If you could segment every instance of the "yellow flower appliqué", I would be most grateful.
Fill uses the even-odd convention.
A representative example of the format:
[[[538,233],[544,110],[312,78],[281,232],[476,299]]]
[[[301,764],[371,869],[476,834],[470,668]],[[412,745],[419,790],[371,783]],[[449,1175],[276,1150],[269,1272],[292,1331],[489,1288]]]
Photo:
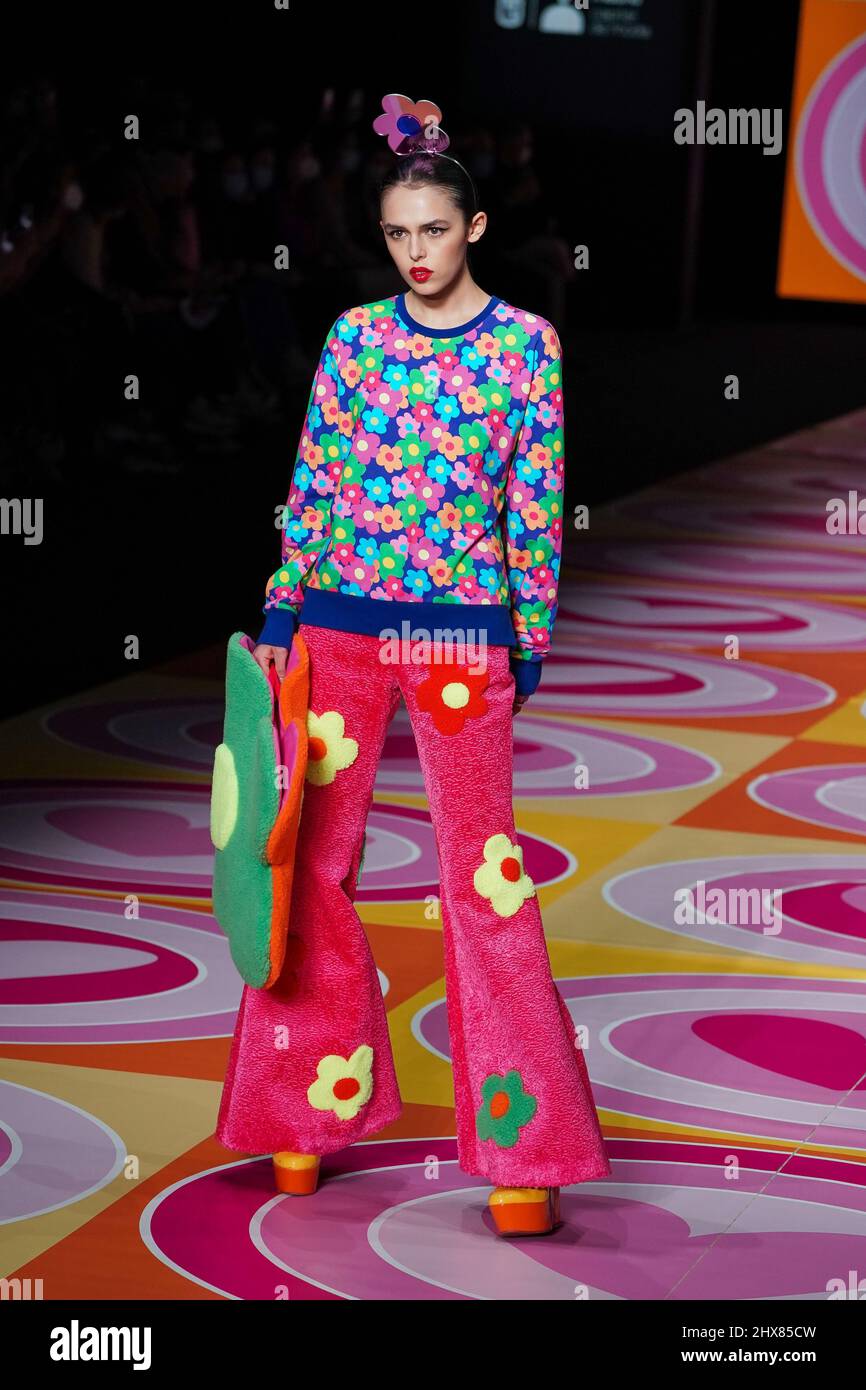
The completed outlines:
[[[348,1059],[335,1053],[322,1058],[317,1067],[317,1080],[308,1088],[307,1095],[310,1105],[318,1110],[332,1110],[341,1120],[353,1119],[371,1095],[373,1086],[372,1069],[373,1050],[369,1045],[361,1044]]]
[[[344,736],[344,718],[337,710],[327,711],[319,716],[309,709],[307,716],[308,754],[306,773],[307,780],[317,785],[324,785],[334,782],[337,772],[353,764],[358,754],[358,744],[356,740]]]
[[[497,914],[503,917],[513,916],[527,899],[535,894],[535,884],[523,868],[523,848],[518,844],[513,844],[505,833],[498,833],[488,838],[484,846],[484,863],[475,871],[473,881],[478,893],[489,900]]]

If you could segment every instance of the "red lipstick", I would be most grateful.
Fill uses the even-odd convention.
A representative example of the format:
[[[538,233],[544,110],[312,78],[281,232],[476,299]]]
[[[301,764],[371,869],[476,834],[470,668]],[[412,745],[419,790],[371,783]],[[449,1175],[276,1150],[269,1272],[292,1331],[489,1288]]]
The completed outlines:
[[[433,272],[427,267],[413,267],[410,271],[411,277],[418,282],[422,283],[429,279]]]

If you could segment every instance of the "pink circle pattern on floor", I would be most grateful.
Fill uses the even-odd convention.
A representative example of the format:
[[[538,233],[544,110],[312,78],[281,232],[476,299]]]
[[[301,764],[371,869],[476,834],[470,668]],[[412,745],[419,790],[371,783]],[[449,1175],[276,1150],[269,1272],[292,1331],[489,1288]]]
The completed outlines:
[[[55,788],[40,782],[0,785],[0,874],[10,881],[63,886],[81,892],[111,891],[122,894],[158,895],[209,901],[212,888],[213,846],[209,836],[210,787],[171,783],[67,782]],[[376,804],[368,820],[368,851],[358,895],[358,902],[420,901],[438,892],[439,872],[434,833],[428,809]],[[554,882],[574,870],[574,857],[540,836],[520,832],[527,871],[539,887]]]
[[[862,655],[866,648],[866,536],[827,533],[826,500],[864,486],[866,410],[692,475],[604,509],[603,525],[577,549],[582,578],[562,586],[553,651],[529,710],[515,723],[515,793],[526,798],[552,797],[552,836],[578,763],[590,769],[585,798],[676,792],[720,782],[731,722],[717,739],[711,722],[750,718],[749,732],[793,742],[792,760],[808,745],[807,767],[752,761],[748,793],[765,811],[725,832],[727,849],[767,844],[767,852],[698,856],[620,869],[681,843],[711,845],[714,829],[681,824],[659,797],[661,837],[600,873],[598,946],[643,971],[556,980],[576,1026],[588,1036],[586,1059],[603,1122],[666,1131],[655,1138],[608,1139],[613,1178],[563,1190],[564,1229],[543,1241],[496,1242],[486,1201],[489,1185],[459,1170],[453,1137],[374,1140],[325,1159],[321,1189],[310,1201],[276,1195],[269,1156],[224,1165],[165,1187],[143,1213],[140,1233],[159,1260],[229,1298],[384,1298],[407,1299],[574,1298],[582,1285],[593,1298],[825,1299],[831,1278],[865,1267],[866,1207],[863,1158],[866,1112],[866,861],[857,843],[802,851],[803,825],[862,837],[866,783],[850,704],[863,702]],[[241,990],[220,929],[207,913],[147,904],[148,894],[208,906],[213,857],[208,830],[210,775],[224,715],[216,680],[197,688],[215,697],[150,698],[150,679],[138,691],[39,713],[41,741],[109,780],[40,779],[0,784],[0,873],[31,891],[4,890],[8,974],[0,983],[0,1044],[173,1041],[230,1034]],[[0,1220],[70,1204],[116,1177],[123,1155],[119,1137],[89,1113],[23,1085],[0,1085]],[[405,903],[438,892],[435,840],[426,810],[388,803],[388,795],[424,793],[408,716],[402,708],[390,729],[376,786],[360,900]],[[720,921],[677,922],[674,894],[700,881],[727,896],[769,894],[780,930],[729,913]],[[450,1066],[446,1002],[425,989],[404,1045],[428,1072]],[[521,836],[529,872],[540,887],[570,878],[576,859],[538,833]],[[677,744],[677,720],[707,720],[698,737],[716,756]],[[826,732],[848,744],[845,763],[820,763]],[[668,728],[617,729],[614,720],[669,720]],[[749,830],[776,812],[775,846]],[[138,920],[123,917],[125,893],[145,894]],[[597,837],[620,810],[597,805]],[[728,633],[740,637],[740,660],[723,659]],[[634,951],[659,948],[655,974]],[[733,1156],[741,1166],[734,1183],[724,1169]],[[413,1100],[429,1098],[413,1074]]]
[[[545,795],[574,792],[574,762],[587,762],[591,781],[584,795],[656,792],[703,785],[719,774],[715,760],[667,741],[531,718],[527,710],[515,728],[514,762],[515,795]],[[123,703],[80,706],[55,712],[44,721],[49,732],[80,749],[128,758],[153,766],[212,768],[215,743],[210,746],[207,739],[219,740],[215,707],[180,702],[140,701],[134,715]],[[375,785],[377,797],[391,792],[424,794],[424,785],[408,711],[401,705],[390,725]],[[150,798],[158,798],[165,790],[190,795],[193,807],[199,787],[176,782],[125,783],[125,795],[142,786]],[[0,851],[2,855],[3,823],[0,809]],[[208,720],[204,711],[214,708],[214,719]],[[117,783],[102,783],[105,788],[118,787]],[[173,814],[186,814],[178,808]]]
[[[729,661],[682,651],[641,648],[641,644],[601,646],[575,640],[563,633],[560,655],[546,658],[543,684],[532,698],[537,709],[564,714],[581,714],[602,717],[708,719],[765,716],[817,711],[832,703],[836,692],[823,682],[799,674],[745,660]]]
[[[9,947],[1,957],[6,974],[0,974],[0,1042],[19,1045],[166,1042],[232,1036],[243,985],[232,962],[226,937],[210,914],[143,903],[137,920],[124,917],[124,904],[101,899],[0,889],[0,942]],[[378,970],[383,996],[389,993],[389,980]]]
[[[5,946],[0,992],[0,1044],[56,1044],[172,1041],[232,1035],[243,985],[233,965],[225,936],[211,915],[142,902],[138,919],[126,919],[124,902],[82,896],[0,889],[0,939]]]
[[[866,443],[856,436],[863,434],[862,419],[858,428],[853,425],[849,431],[832,427],[839,422],[829,422],[811,431],[807,430],[795,435],[784,437],[765,446],[771,456],[781,454],[788,456],[792,454],[805,455],[822,463],[829,462],[828,480],[835,486],[838,478],[850,477],[854,468],[866,460]],[[862,482],[862,470],[852,485],[857,486]]]
[[[43,781],[3,783],[0,787],[0,873],[4,878],[62,887],[84,892],[96,890],[208,898],[211,892],[213,851],[209,828],[210,786],[169,782],[149,783],[66,779],[56,786]]]
[[[866,550],[866,535],[852,533],[832,534],[827,530],[827,513],[824,505],[795,496],[782,500],[754,496],[738,503],[685,494],[677,495],[667,491],[664,496],[641,498],[630,497],[608,504],[611,514],[672,530],[678,538],[703,534],[741,537],[755,545],[761,536],[768,541],[787,540],[817,548]]]
[[[861,853],[776,853],[761,855],[740,855],[657,863],[613,876],[605,883],[604,898],[617,912],[671,934],[775,959],[855,970],[866,970],[866,857]],[[726,921],[677,921],[676,908],[684,889],[697,887],[705,884],[704,893],[719,889],[733,908],[738,902],[738,896],[750,893],[757,907],[762,892],[777,909],[781,930],[764,931],[775,923],[736,920],[737,912],[728,912]]]
[[[862,449],[860,458],[851,457],[853,452],[849,447],[839,458],[832,455],[841,446],[832,442],[838,435],[825,430],[816,432],[814,442],[800,436],[795,451],[793,444],[786,444],[784,449],[771,449],[708,465],[695,473],[701,487],[716,486],[728,496],[732,491],[778,495],[781,481],[786,495],[808,498],[826,512],[826,500],[835,496],[847,496],[849,489],[861,487],[863,482],[863,461],[866,457],[866,448]]]
[[[727,588],[734,572],[739,588],[803,588],[803,553],[798,549],[776,546],[665,541],[635,543],[583,539],[580,544],[578,569],[606,575],[636,576],[652,581],[673,582],[706,588],[716,586]],[[823,551],[810,558],[808,588],[814,592],[849,594],[866,590],[866,554]]]
[[[581,1037],[589,1039],[585,1054],[596,1106],[656,1123],[705,1128],[722,1133],[757,1134],[788,1143],[804,1143],[820,1125],[824,1144],[862,1149],[866,1125],[866,993],[866,983],[792,977],[668,973],[650,976],[631,975],[556,980]],[[422,1008],[413,1020],[413,1034],[426,1049],[450,1065],[446,1004],[444,998]]]
[[[127,1153],[118,1134],[100,1119],[59,1098],[22,1085],[0,1079],[0,1224],[24,1220],[66,1207],[107,1186],[122,1170]]]
[[[719,765],[713,758],[664,739],[635,735],[625,731],[603,729],[564,720],[534,719],[525,711],[514,726],[514,793],[523,797],[635,795],[677,790],[708,784],[719,776]],[[424,785],[411,731],[395,718],[393,732],[387,736],[376,784],[377,792],[423,792]],[[588,771],[588,786],[575,790],[575,769],[584,765]]]
[[[862,762],[851,764],[829,764],[810,767],[802,766],[758,776],[749,783],[748,794],[758,803],[780,813],[811,824],[866,836],[866,764]]]
[[[731,1147],[668,1141],[612,1141],[613,1178],[562,1189],[563,1226],[543,1238],[497,1238],[486,1203],[490,1185],[459,1170],[453,1138],[363,1143],[324,1160],[319,1190],[309,1199],[274,1195],[270,1159],[251,1159],[196,1174],[158,1193],[141,1216],[141,1238],[154,1255],[186,1278],[232,1299],[449,1301],[464,1300],[685,1299],[741,1297],[824,1299],[831,1279],[866,1262],[866,1188],[857,1184],[858,1165],[829,1159],[793,1159],[782,1152],[741,1150],[736,1183],[725,1175]],[[748,1240],[749,1260],[743,1261],[743,1240]]]
[[[223,699],[166,699],[138,696],[126,700],[98,701],[49,710],[42,718],[42,728],[48,736],[77,749],[173,772],[212,773],[214,750],[221,741],[225,708]]]
[[[603,632],[605,642],[628,642],[642,647],[652,643],[686,644],[700,648],[712,647],[721,654],[729,634],[736,634],[741,649],[765,651],[866,651],[866,610],[812,602],[800,599],[747,595],[721,591],[684,595],[658,585],[634,583],[627,587],[592,583],[580,591],[563,594],[557,622],[560,655],[568,656],[571,642],[582,642]]]

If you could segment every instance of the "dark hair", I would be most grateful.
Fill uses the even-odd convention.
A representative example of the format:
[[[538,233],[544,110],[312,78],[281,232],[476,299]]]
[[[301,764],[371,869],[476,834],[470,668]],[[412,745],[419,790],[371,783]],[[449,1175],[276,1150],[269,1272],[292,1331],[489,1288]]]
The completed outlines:
[[[432,185],[442,188],[462,212],[468,223],[479,209],[479,202],[474,182],[468,172],[458,161],[447,155],[421,152],[411,155],[398,156],[394,164],[381,181],[379,188],[379,202],[389,188],[400,186],[418,187]]]

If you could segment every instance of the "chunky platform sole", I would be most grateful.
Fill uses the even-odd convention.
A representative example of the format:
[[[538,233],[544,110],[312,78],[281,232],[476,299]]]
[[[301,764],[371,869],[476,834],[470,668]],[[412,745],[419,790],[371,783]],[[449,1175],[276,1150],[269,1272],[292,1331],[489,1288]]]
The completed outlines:
[[[545,1234],[552,1231],[561,1224],[560,1207],[560,1188],[556,1186],[541,1188],[517,1188],[497,1187],[490,1195],[488,1203],[498,1234],[505,1236]]]
[[[292,1195],[310,1195],[316,1191],[320,1170],[320,1156],[303,1154],[287,1151],[282,1151],[273,1155],[273,1163],[275,1184],[278,1191]]]

